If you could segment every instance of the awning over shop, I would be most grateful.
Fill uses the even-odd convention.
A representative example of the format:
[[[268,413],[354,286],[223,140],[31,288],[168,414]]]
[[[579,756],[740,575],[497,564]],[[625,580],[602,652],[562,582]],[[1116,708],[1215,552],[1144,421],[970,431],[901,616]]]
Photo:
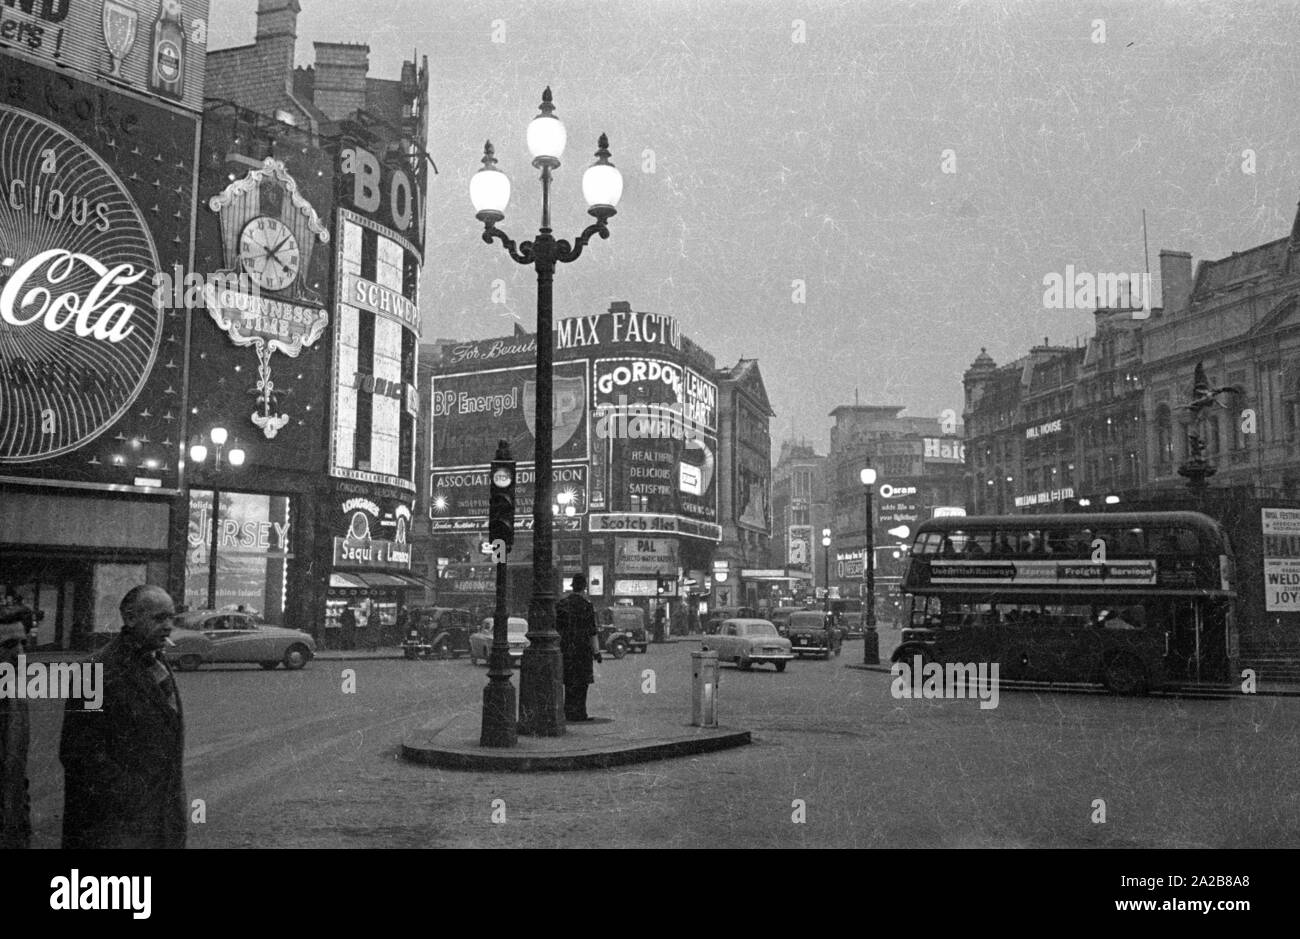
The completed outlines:
[[[335,572],[331,574],[329,586],[333,588],[354,589],[369,589],[373,588],[388,589],[396,588],[405,589],[424,589],[433,586],[422,579],[409,575],[374,572],[358,573],[341,573]]]
[[[353,589],[366,589],[368,585],[357,575],[350,575],[338,573],[331,573],[329,585],[330,588]]]

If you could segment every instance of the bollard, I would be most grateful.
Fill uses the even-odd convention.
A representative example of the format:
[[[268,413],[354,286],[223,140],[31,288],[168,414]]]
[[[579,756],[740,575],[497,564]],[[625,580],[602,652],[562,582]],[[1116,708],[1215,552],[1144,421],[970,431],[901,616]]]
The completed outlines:
[[[692,726],[717,727],[717,693],[719,673],[718,656],[716,652],[692,652]]]

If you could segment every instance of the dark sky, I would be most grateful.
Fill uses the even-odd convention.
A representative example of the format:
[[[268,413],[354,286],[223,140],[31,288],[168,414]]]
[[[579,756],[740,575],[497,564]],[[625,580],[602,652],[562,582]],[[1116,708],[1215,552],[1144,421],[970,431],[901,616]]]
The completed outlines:
[[[556,274],[556,316],[601,312],[613,298],[679,318],[685,332],[726,363],[757,356],[775,409],[774,443],[794,433],[825,447],[832,407],[854,401],[903,405],[916,416],[961,409],[961,374],[984,345],[1000,365],[1045,339],[1068,344],[1091,333],[1091,314],[1043,308],[1045,274],[1143,271],[1142,208],[1147,210],[1151,264],[1163,247],[1213,259],[1287,234],[1300,196],[1300,7],[1290,2],[866,2],[578,0],[396,0],[384,3],[301,0],[297,62],[312,62],[312,41],[367,42],[372,77],[397,78],[402,59],[427,53],[431,72],[430,150],[441,172],[431,184],[423,300],[425,337],[486,337],[534,326],[535,277],[479,237],[467,190],[487,137],[515,186],[504,229],[522,241],[539,225],[540,192],[523,137],[548,83],[570,140],[552,195],[556,235],[572,237],[588,222],[579,184],[601,131],[607,132],[626,187],[610,236]],[[213,48],[252,41],[256,0],[212,0]],[[506,304],[492,303],[497,278],[506,282]],[[792,303],[793,281],[805,283],[806,303]],[[943,173],[944,150],[954,151],[956,173]],[[1254,152],[1255,173],[1242,172],[1245,150]]]

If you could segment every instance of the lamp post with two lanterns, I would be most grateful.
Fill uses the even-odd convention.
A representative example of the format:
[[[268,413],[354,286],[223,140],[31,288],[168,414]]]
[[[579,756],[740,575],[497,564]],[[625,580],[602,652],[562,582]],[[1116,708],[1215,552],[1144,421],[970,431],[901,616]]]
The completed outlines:
[[[209,547],[208,608],[215,610],[216,606],[218,571],[217,562],[220,513],[220,490],[218,476],[222,469],[223,450],[229,438],[227,428],[215,426],[209,430],[209,438],[213,444],[212,503],[209,522],[211,529]],[[190,461],[197,465],[205,463],[209,453],[208,447],[201,436],[196,435],[191,440],[189,448]],[[225,453],[226,461],[231,468],[238,469],[245,463],[246,454],[237,437]]]
[[[550,213],[550,186],[553,171],[558,168],[568,135],[562,123],[555,116],[550,87],[545,90],[539,112],[527,129],[527,143],[542,184],[541,229],[535,238],[518,245],[496,226],[504,217],[510,194],[510,180],[498,167],[492,142],[485,143],[482,167],[471,180],[470,193],[478,221],[484,222],[483,242],[498,240],[516,263],[534,266],[537,274],[536,383],[535,420],[535,476],[532,591],[528,611],[528,642],[520,669],[519,733],[539,736],[564,735],[562,661],[555,624],[556,579],[553,567],[553,548],[552,507],[553,373],[553,278],[557,263],[575,262],[592,237],[609,238],[607,220],[615,214],[623,183],[620,172],[610,163],[607,136],[600,135],[595,163],[585,171],[581,186],[594,220],[573,243],[552,236]]]

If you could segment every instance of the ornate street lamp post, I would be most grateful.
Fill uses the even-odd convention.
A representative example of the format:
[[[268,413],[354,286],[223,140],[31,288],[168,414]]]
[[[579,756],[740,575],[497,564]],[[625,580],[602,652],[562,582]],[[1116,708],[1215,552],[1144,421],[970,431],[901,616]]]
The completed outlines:
[[[878,476],[874,468],[866,467],[860,471],[860,480],[864,486],[865,498],[865,531],[864,574],[866,590],[864,618],[863,622],[864,664],[879,664],[879,659],[875,596],[875,581],[873,513],[873,487]]]
[[[209,548],[208,609],[216,610],[218,566],[217,560],[219,536],[220,502],[219,474],[222,469],[223,449],[228,441],[228,430],[222,426],[214,426],[208,434],[214,447],[214,456],[212,478],[212,506],[209,514],[210,532]],[[190,460],[196,465],[205,463],[209,451],[201,437],[195,435],[189,448]],[[236,438],[225,456],[229,466],[237,469],[245,463],[246,453]]]
[[[550,87],[544,90],[540,113],[528,126],[527,141],[534,167],[541,170],[542,196],[541,228],[536,238],[518,245],[498,228],[510,196],[509,178],[497,168],[492,143],[485,143],[482,167],[471,180],[470,193],[478,219],[484,223],[483,242],[499,241],[517,263],[534,266],[537,273],[537,350],[535,420],[535,488],[533,508],[533,581],[528,613],[528,641],[521,666],[519,720],[519,733],[540,736],[558,736],[564,733],[562,663],[555,623],[556,577],[553,567],[552,511],[553,365],[553,278],[557,262],[576,261],[591,237],[609,238],[607,220],[614,215],[622,190],[622,176],[610,162],[607,136],[599,137],[596,162],[583,174],[583,192],[595,221],[572,243],[552,237],[549,198],[552,171],[559,167],[567,136],[564,126],[555,116]]]

